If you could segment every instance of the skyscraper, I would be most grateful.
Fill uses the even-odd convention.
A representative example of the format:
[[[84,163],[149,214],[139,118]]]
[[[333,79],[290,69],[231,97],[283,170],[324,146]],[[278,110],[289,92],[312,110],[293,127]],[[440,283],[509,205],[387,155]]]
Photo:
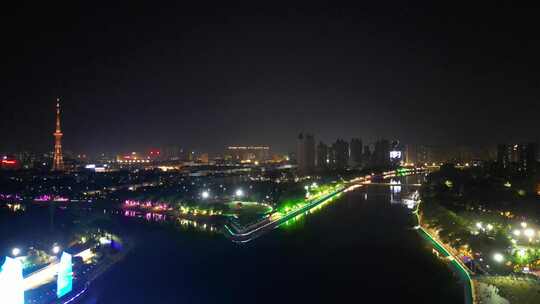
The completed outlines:
[[[373,154],[373,165],[379,167],[385,167],[390,165],[390,144],[388,140],[380,140],[375,143],[375,146]]]
[[[298,168],[301,173],[305,174],[313,172],[315,164],[315,141],[313,135],[300,133],[298,137],[297,148],[297,156]]]
[[[63,134],[61,130],[60,117],[60,100],[61,99],[57,98],[56,111],[56,128],[55,133],[53,133],[54,139],[55,137],[55,142],[53,162],[52,171],[64,171],[64,163],[63,158],[61,141]]]
[[[363,145],[361,139],[356,138],[352,138],[350,144],[350,161],[352,166],[358,166],[362,165],[362,163]]]
[[[371,164],[372,158],[372,154],[369,145],[365,145],[364,148],[362,158],[363,160],[362,165],[365,166],[370,166]]]
[[[499,144],[497,148],[497,160],[499,164],[502,168],[512,168],[519,172],[527,174],[535,173],[537,164],[538,152],[538,147],[537,143],[524,143],[520,144]]]
[[[434,153],[430,153],[430,148],[424,145],[412,144],[407,144],[405,147],[405,163],[419,164],[419,165],[433,162],[433,161],[430,157]]]
[[[331,161],[330,161],[333,168],[338,169],[344,169],[347,167],[349,160],[349,145],[345,140],[339,139],[332,145]]]
[[[328,146],[321,141],[317,146],[317,149],[316,154],[317,152],[316,164],[319,169],[326,169],[328,166],[329,158],[329,154],[328,156],[329,151]]]
[[[405,150],[402,144],[397,140],[391,142],[390,146],[389,157],[390,163],[393,165],[399,165],[404,159],[404,150]]]

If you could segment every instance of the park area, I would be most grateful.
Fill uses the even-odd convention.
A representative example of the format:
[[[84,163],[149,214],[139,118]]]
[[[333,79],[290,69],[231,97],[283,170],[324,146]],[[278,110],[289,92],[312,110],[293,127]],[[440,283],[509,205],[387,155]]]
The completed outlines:
[[[537,278],[529,277],[499,276],[480,276],[475,279],[480,283],[488,285],[490,290],[492,293],[487,293],[485,300],[488,303],[504,303],[503,301],[497,300],[499,296],[509,301],[509,303],[530,304],[535,304],[539,303],[540,293],[540,283]]]

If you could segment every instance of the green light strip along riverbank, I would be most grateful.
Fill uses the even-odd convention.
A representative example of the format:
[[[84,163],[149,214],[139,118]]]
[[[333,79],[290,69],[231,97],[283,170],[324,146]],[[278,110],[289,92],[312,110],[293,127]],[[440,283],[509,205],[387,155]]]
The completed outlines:
[[[314,200],[308,203],[304,206],[298,209],[293,210],[287,214],[282,216],[276,220],[272,221],[260,226],[254,227],[254,229],[242,233],[234,232],[226,223],[225,228],[233,239],[233,241],[240,242],[247,242],[259,236],[265,232],[270,231],[275,228],[278,227],[287,221],[295,217],[308,211],[344,191],[348,187],[342,186],[338,186],[337,189],[330,193]]]
[[[462,265],[459,258],[450,253],[450,251],[445,248],[444,244],[440,242],[425,229],[422,227],[419,214],[420,203],[417,207],[413,213],[415,214],[418,222],[418,228],[417,230],[422,237],[423,238],[432,244],[435,249],[446,258],[448,258],[451,260],[450,264],[452,269],[460,276],[464,283],[464,288],[465,304],[477,304],[476,297],[476,293],[473,280],[471,277],[469,269]]]

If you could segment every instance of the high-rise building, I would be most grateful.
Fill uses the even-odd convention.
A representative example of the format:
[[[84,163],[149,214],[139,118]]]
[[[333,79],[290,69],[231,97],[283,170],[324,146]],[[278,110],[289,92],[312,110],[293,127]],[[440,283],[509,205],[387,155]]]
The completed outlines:
[[[352,166],[361,166],[363,161],[363,145],[361,139],[356,138],[352,138],[350,144],[350,162]]]
[[[536,172],[537,163],[538,159],[538,143],[523,143],[521,144],[499,144],[497,147],[497,161],[499,165],[503,168],[508,169],[514,169],[519,172],[527,174],[531,174]]]
[[[297,140],[297,158],[298,168],[301,173],[305,174],[313,172],[315,164],[315,140],[313,135],[300,133]]]
[[[371,150],[369,145],[365,145],[364,148],[362,157],[363,163],[362,165],[365,166],[369,166],[372,158],[372,155]]]
[[[532,174],[536,172],[538,159],[538,143],[527,143],[519,145],[519,150],[518,169],[528,174]]]
[[[207,153],[202,153],[198,158],[198,160],[200,163],[207,164],[209,163],[209,154]]]
[[[226,149],[224,155],[226,156],[223,158],[239,162],[256,162],[254,161],[261,162],[268,161],[270,158],[270,146],[228,146]]]
[[[411,144],[407,144],[405,147],[405,162],[411,164],[415,164],[422,165],[426,163],[432,162],[433,161],[429,159],[429,150],[427,146],[421,145]]]
[[[394,165],[398,165],[403,161],[405,160],[404,156],[405,150],[402,144],[397,140],[395,140],[390,144],[389,159],[391,164]]]
[[[498,144],[500,145],[497,145],[497,161],[499,165],[503,168],[509,168],[510,166],[513,162],[517,162],[517,145],[502,144]]]
[[[376,141],[374,150],[372,160],[373,158],[373,165],[379,167],[385,167],[390,165],[390,144],[388,140],[382,140]]]
[[[168,146],[164,146],[161,150],[161,157],[163,160],[170,161],[181,161],[185,160],[186,156],[185,155],[184,150],[181,146],[177,145],[166,145]]]
[[[60,117],[60,100],[61,99],[57,98],[56,111],[56,128],[55,133],[53,133],[55,140],[54,153],[52,171],[64,171],[64,164],[62,150],[62,146],[61,141],[63,134],[61,130]]]
[[[321,141],[317,146],[317,152],[316,150],[317,155],[316,160],[316,166],[320,169],[325,169],[328,167],[329,159],[329,150],[328,146]]]
[[[331,166],[336,169],[343,169],[347,167],[349,160],[349,145],[345,140],[339,139],[333,144],[332,143],[330,162]]]

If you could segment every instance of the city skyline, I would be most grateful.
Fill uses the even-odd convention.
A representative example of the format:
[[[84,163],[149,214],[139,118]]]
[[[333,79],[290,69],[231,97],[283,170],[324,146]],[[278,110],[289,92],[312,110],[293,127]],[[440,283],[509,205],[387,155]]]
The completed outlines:
[[[260,141],[255,143],[247,143],[236,140],[232,146],[230,142],[220,147],[216,146],[206,150],[201,147],[197,147],[176,143],[156,144],[142,143],[135,148],[131,145],[113,150],[92,151],[90,152],[81,150],[75,151],[67,148],[67,151],[73,154],[83,155],[93,157],[99,157],[100,155],[117,156],[126,153],[131,153],[140,152],[149,154],[156,151],[179,148],[182,152],[196,153],[206,153],[210,152],[212,156],[226,156],[227,152],[223,153],[223,149],[228,150],[232,148],[260,148],[265,147],[268,151],[271,147],[263,145]],[[7,150],[9,147],[0,152],[8,153],[19,153],[23,152],[38,153],[45,153],[52,152],[53,156],[53,167],[58,168],[54,170],[62,170],[63,165],[62,140],[63,135],[60,125],[60,98],[56,97],[55,131],[53,135],[55,139],[53,149],[38,150],[34,147],[16,148],[11,147],[12,150]],[[513,141],[484,144],[472,144],[466,145],[461,143],[445,144],[437,144],[422,142],[405,143],[411,145],[429,147],[440,149],[444,147],[454,149],[466,149],[478,151],[483,150],[492,150],[493,153],[499,144],[517,144],[538,143],[534,140],[522,140],[518,141]],[[297,152],[298,148],[293,145],[281,150],[273,148],[271,152],[286,155]],[[370,147],[375,148],[381,140],[388,140],[388,138],[377,137],[373,139],[364,141],[366,147]],[[333,140],[324,141],[315,134],[309,134],[314,137],[314,141],[319,143],[332,142]],[[360,140],[361,145],[363,138],[352,136],[350,141]],[[338,134],[334,139],[342,140]],[[290,141],[290,138],[286,138],[284,142]],[[399,141],[399,139],[390,137],[393,140]],[[284,145],[277,144],[278,148]],[[342,137],[347,141],[349,139]]]
[[[276,9],[245,7],[238,9],[217,8],[211,11],[199,7],[149,8],[142,6],[102,8],[73,5],[57,7],[48,4],[41,11],[15,7],[8,23],[17,25],[8,37],[5,88],[1,109],[5,116],[0,125],[5,134],[0,150],[49,150],[50,138],[46,135],[54,119],[49,113],[56,95],[62,97],[65,129],[64,145],[68,150],[94,153],[141,149],[151,146],[177,144],[213,151],[235,143],[265,144],[283,152],[295,149],[295,134],[307,132],[326,142],[341,138],[361,137],[366,143],[384,138],[416,143],[451,144],[490,144],[540,140],[534,120],[539,109],[537,82],[533,72],[538,66],[538,41],[532,39],[530,12],[524,9],[510,10],[496,8],[480,22],[473,7],[467,12],[433,8],[415,9],[368,7],[357,9],[326,8]],[[96,15],[101,21],[100,26],[94,23]],[[515,44],[527,47],[514,49]]]
[[[4,5],[1,91],[0,114],[0,304],[297,303],[339,303],[344,302],[470,304],[540,304],[540,78],[540,44],[537,21],[540,10],[504,3],[458,5],[454,3],[357,2],[353,8],[334,3],[278,6],[273,2],[155,2],[101,3],[85,1],[24,3],[13,1]]]

